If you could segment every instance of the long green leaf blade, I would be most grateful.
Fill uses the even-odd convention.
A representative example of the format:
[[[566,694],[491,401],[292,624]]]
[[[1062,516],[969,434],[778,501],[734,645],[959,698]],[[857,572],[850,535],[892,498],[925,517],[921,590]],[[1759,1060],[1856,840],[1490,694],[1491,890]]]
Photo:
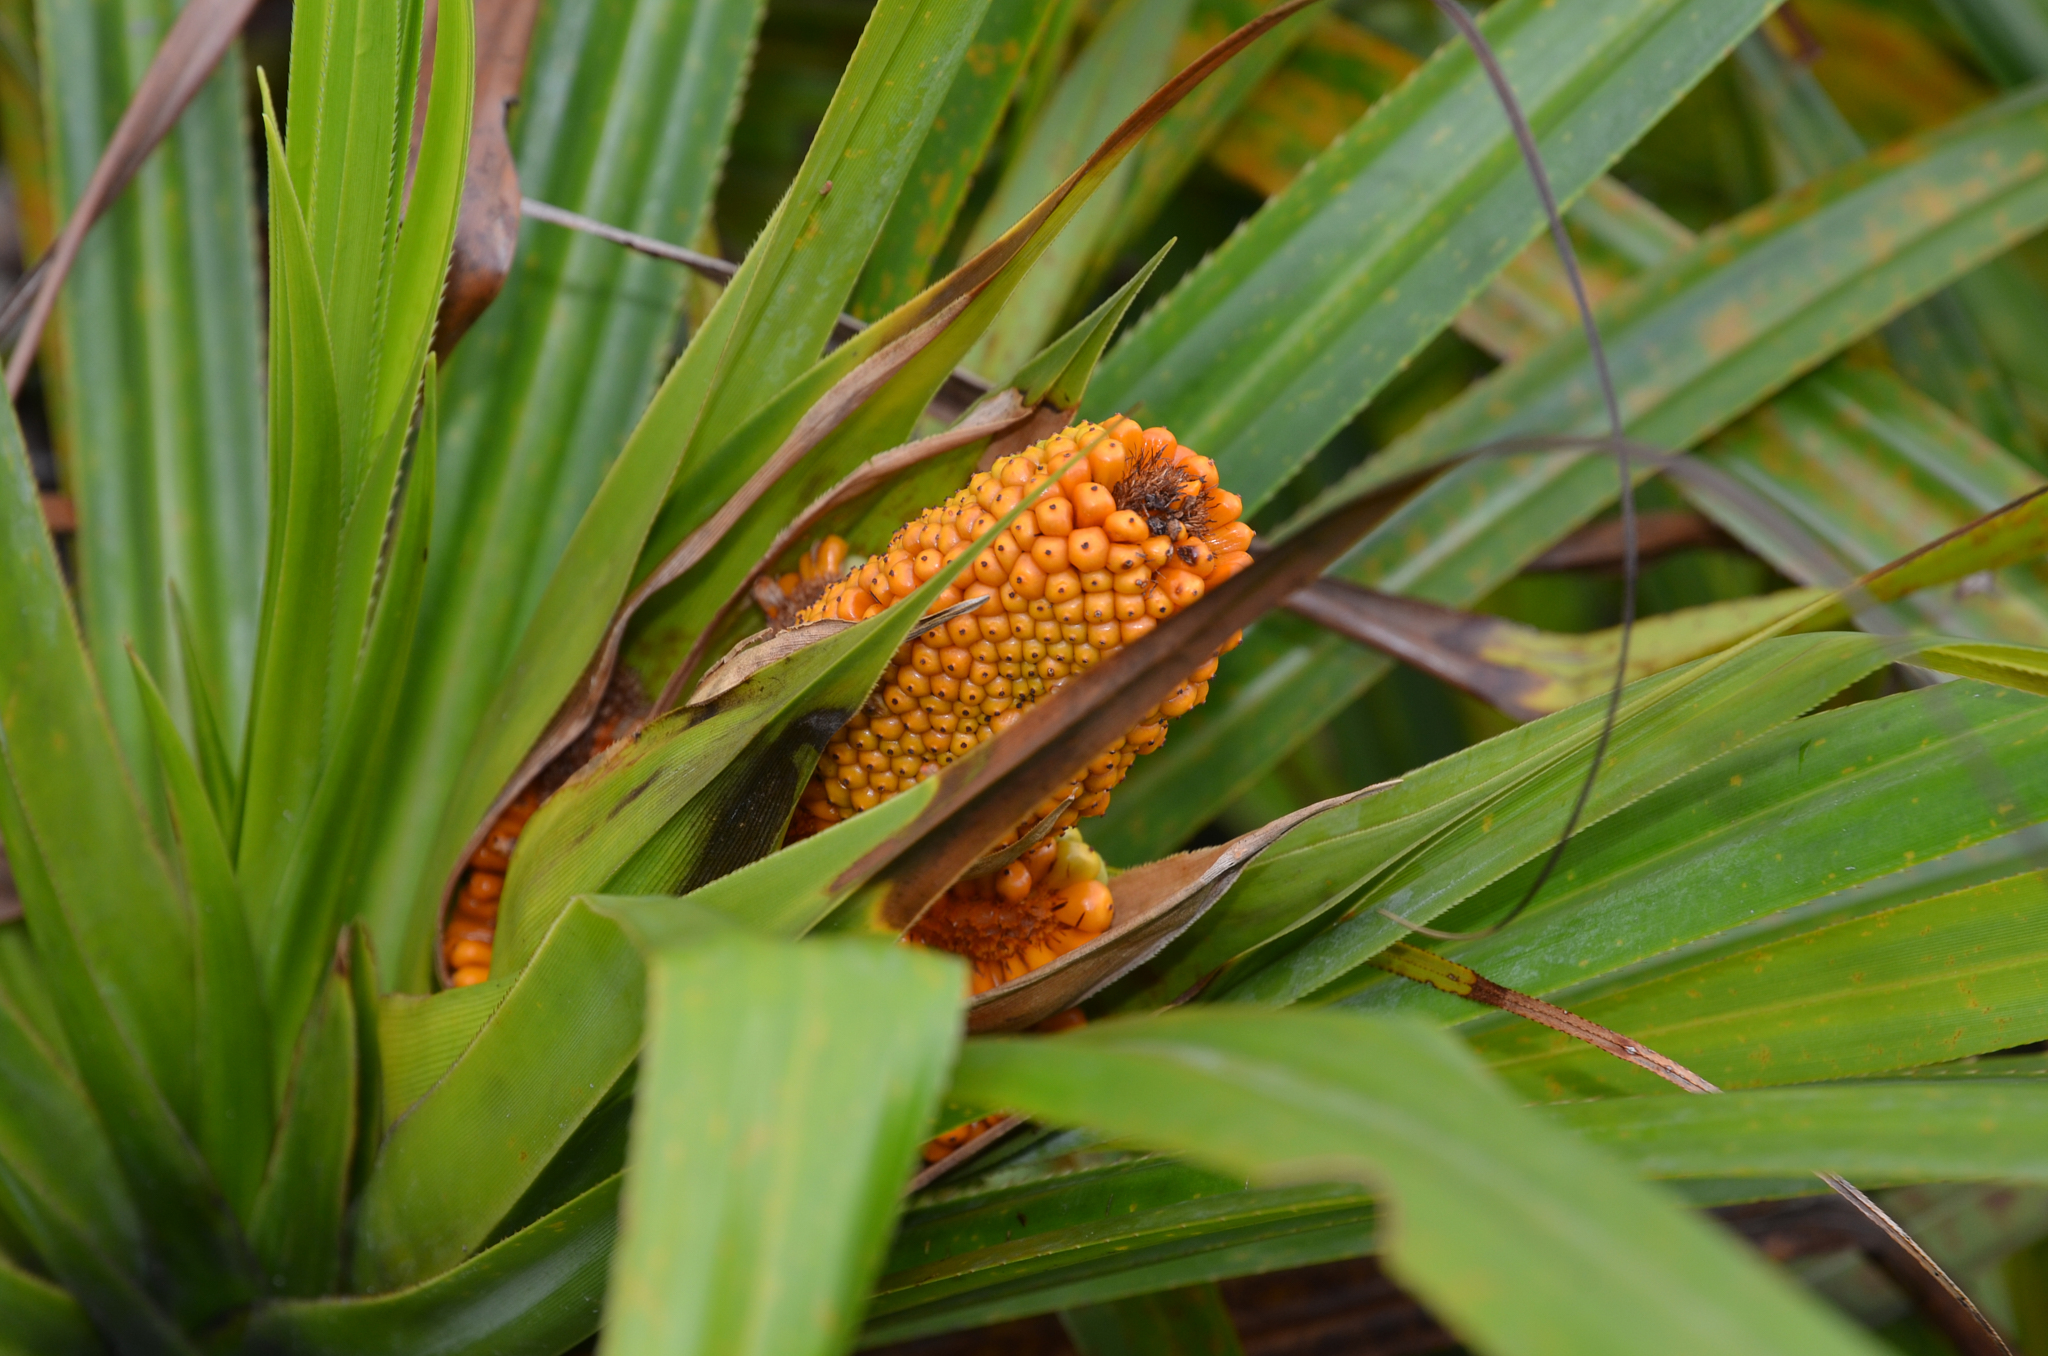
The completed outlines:
[[[914,950],[862,940],[782,944],[736,938],[659,953],[650,968],[649,1064],[636,1098],[630,1183],[602,1350],[617,1353],[821,1354],[843,1349],[857,1324],[916,1143],[926,1133],[959,1040],[962,968]]]
[[[10,602],[0,617],[0,751],[20,818],[7,825],[11,861],[39,860],[50,873],[52,915],[30,925],[63,926],[105,989],[89,999],[107,1010],[181,1114],[198,1106],[192,1040],[195,1023],[191,981],[192,922],[138,800],[100,695],[99,682],[75,622],[53,546],[45,529],[18,426],[11,414],[0,420],[0,561]]]
[[[241,57],[231,50],[169,135],[87,238],[58,304],[58,320],[40,353],[50,412],[82,526],[75,543],[84,629],[124,751],[141,765],[151,744],[139,698],[127,680],[125,647],[133,645],[165,682],[182,730],[192,732],[198,699],[180,675],[169,585],[175,586],[189,616],[192,646],[218,681],[222,718],[238,730],[249,702],[249,674],[256,640],[264,522],[263,353]],[[179,5],[168,1],[37,5],[32,37],[39,56],[42,123],[50,200],[65,215],[80,195]],[[28,164],[15,170],[27,194],[34,191]]]
[[[1138,406],[1217,462],[1224,479],[1254,509],[1272,494],[1543,227],[1542,213],[1491,89],[1468,48],[1452,43],[1334,144],[1143,321],[1106,361],[1089,409],[1103,411]],[[1754,2],[1700,7],[1663,0],[1623,0],[1570,10],[1522,0],[1490,10],[1483,25],[1533,126],[1559,200],[1573,199],[1768,11]],[[1660,77],[1641,81],[1633,73],[1652,67]]]
[[[369,842],[364,897],[386,983],[421,989],[429,981],[431,912],[416,905],[424,881],[446,864],[427,865],[440,815],[471,738],[576,523],[654,388],[685,284],[683,271],[586,235],[529,222],[504,291],[457,348],[445,382],[440,508],[415,660],[387,795]],[[542,9],[534,35],[526,95],[511,130],[523,190],[535,198],[679,244],[695,241],[706,214],[762,6],[760,0],[584,0]]]
[[[373,1297],[334,1297],[286,1302],[265,1307],[252,1317],[245,1336],[247,1349],[262,1356],[543,1356],[568,1350],[596,1332],[616,1228],[620,1182],[616,1175],[501,1243],[415,1287]]]
[[[195,911],[197,1022],[200,1102],[196,1138],[232,1209],[247,1219],[261,1183],[272,1133],[271,1036],[245,911],[228,853],[197,767],[176,729],[168,704],[138,657],[132,656],[179,845],[187,890]]]
[[[265,127],[270,156],[273,310],[284,335],[272,335],[281,369],[272,383],[272,546],[245,759],[244,819],[238,838],[237,867],[259,937],[269,940],[270,909],[316,787],[328,739],[330,715],[346,690],[341,674],[351,672],[355,638],[335,635],[340,524],[336,506],[345,503],[341,402],[316,262],[273,113],[266,106]]]
[[[454,1067],[393,1126],[356,1206],[352,1276],[356,1289],[374,1293],[415,1285],[464,1261],[482,1248],[497,1225],[586,1115],[595,1108],[639,1052],[643,1003],[643,966],[637,951],[616,924],[579,905],[562,915],[537,954]]]
[[[1447,1038],[1413,1024],[1302,1013],[1223,1013],[1210,1011],[1100,1024],[1049,1042],[1009,1038],[971,1042],[962,1057],[955,1093],[982,1105],[1020,1106],[1054,1120],[1085,1123],[1235,1168],[1263,1181],[1370,1180],[1397,1204],[1402,1228],[1388,1240],[1387,1265],[1419,1296],[1492,1352],[1638,1352],[1648,1340],[1673,1353],[1874,1351],[1856,1331],[1768,1272],[1756,1258],[1569,1139],[1540,1129]]]
[[[334,1290],[340,1278],[342,1234],[354,1148],[358,1077],[355,1023],[348,981],[339,976],[330,976],[302,1031],[267,1172],[250,1218],[250,1238],[268,1294],[286,1296],[320,1295]]]

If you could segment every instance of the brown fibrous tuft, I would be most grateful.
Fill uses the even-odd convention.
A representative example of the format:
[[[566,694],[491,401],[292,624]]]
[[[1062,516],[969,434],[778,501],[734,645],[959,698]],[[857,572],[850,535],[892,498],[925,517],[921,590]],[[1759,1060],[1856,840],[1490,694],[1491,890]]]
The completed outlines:
[[[786,630],[798,624],[800,614],[824,596],[831,586],[843,578],[843,574],[798,581],[794,590],[785,589],[784,582],[771,575],[762,575],[755,580],[752,589],[753,596],[774,631]]]
[[[1122,479],[1111,490],[1118,508],[1132,510],[1144,517],[1151,532],[1177,543],[1207,532],[1210,516],[1201,479],[1184,466],[1176,465],[1166,451],[1138,451],[1132,454]]]

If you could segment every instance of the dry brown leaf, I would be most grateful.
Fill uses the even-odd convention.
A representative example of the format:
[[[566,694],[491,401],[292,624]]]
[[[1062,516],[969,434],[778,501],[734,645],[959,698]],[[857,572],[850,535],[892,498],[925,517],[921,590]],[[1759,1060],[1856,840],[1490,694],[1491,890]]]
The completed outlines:
[[[539,0],[476,0],[476,96],[468,160],[451,261],[436,327],[435,350],[444,361],[460,338],[502,290],[513,261],[521,219],[521,191],[506,133],[508,111],[520,94]],[[431,69],[430,59],[422,59],[422,72]]]
[[[1526,699],[1547,684],[1540,674],[1487,661],[1480,657],[1496,639],[1513,636],[1520,628],[1502,619],[1360,587],[1341,580],[1323,578],[1288,598],[1287,609],[1336,633],[1376,649],[1475,696],[1519,720],[1529,720],[1545,712]]]
[[[1221,845],[1176,854],[1114,877],[1115,922],[1099,938],[1021,977],[976,996],[968,1006],[968,1030],[975,1034],[1024,1029],[1076,1006],[1129,971],[1145,963],[1199,919],[1233,885],[1244,869],[1288,832],[1319,815],[1396,785],[1390,781],[1310,805]]]
[[[736,686],[759,670],[854,624],[836,619],[828,619],[779,630],[765,629],[742,640],[707,673],[686,704],[690,706],[702,705]]]

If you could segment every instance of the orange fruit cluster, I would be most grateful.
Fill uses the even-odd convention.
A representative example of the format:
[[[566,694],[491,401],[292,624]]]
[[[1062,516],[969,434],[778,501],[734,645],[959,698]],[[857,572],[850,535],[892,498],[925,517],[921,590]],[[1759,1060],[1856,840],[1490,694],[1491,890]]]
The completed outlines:
[[[485,981],[489,976],[499,902],[511,853],[525,825],[541,804],[538,791],[528,789],[502,812],[483,843],[472,854],[458,889],[455,905],[444,926],[443,953],[453,987],[465,987]]]
[[[867,809],[925,779],[1015,722],[1024,709],[1144,635],[1248,564],[1252,530],[1242,522],[1240,498],[1220,487],[1214,463],[1179,444],[1171,432],[1120,418],[1077,424],[973,476],[966,487],[895,532],[886,549],[847,570],[847,543],[829,536],[774,584],[801,621],[866,619],[945,571],[952,576],[929,610],[981,597],[980,609],[906,641],[876,691],[827,749],[801,799],[789,836],[800,838]],[[909,938],[971,959],[977,993],[1022,975],[1097,935],[1111,921],[1111,893],[1098,868],[1084,876],[1076,837],[1049,837],[993,874],[962,881],[926,913]],[[1012,845],[1050,818],[1058,831],[1103,812],[1136,757],[1161,747],[1168,722],[1205,701],[1215,657],[1044,800],[1005,840]],[[989,547],[974,553],[972,544],[1012,508],[1043,489],[1033,505]]]
[[[604,752],[625,732],[628,714],[623,705],[613,704],[600,709],[586,738],[543,771],[542,775],[501,811],[481,845],[472,852],[459,879],[453,908],[449,910],[443,925],[442,952],[450,987],[467,987],[489,979],[499,905],[510,858],[527,823],[551,794],[580,766]]]

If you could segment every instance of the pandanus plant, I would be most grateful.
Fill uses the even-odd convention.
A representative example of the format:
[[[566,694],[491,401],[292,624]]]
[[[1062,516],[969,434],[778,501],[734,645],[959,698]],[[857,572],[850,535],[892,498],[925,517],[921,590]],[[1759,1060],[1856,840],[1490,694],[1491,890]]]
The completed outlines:
[[[2039,1181],[2048,1096],[2023,1055],[1905,1082],[1897,1075],[2048,1038],[2048,890],[2032,855],[2048,719],[2048,588],[2035,570],[2046,500],[1979,382],[1971,424],[1885,367],[1828,361],[1877,327],[1968,323],[1944,288],[2048,223],[2048,113],[2024,90],[1874,157],[1829,152],[1810,79],[1754,37],[1766,0],[1508,0],[1420,64],[1296,0],[1117,0],[1083,30],[1060,0],[878,1],[792,182],[737,268],[696,252],[743,82],[760,0],[297,1],[283,121],[260,83],[268,291],[258,288],[236,64],[207,80],[250,6],[189,0],[144,77],[135,29],[173,4],[13,4],[0,125],[40,267],[12,383],[37,353],[77,527],[60,556],[15,420],[0,421],[0,827],[21,907],[0,938],[0,1349],[28,1352],[567,1352],[828,1352],[1058,1309],[1089,1352],[1233,1345],[1216,1279],[1371,1252],[1475,1350],[1861,1353],[1871,1337],[1692,1207],[1839,1191],[1908,1253],[1918,1245],[1852,1183]],[[1464,611],[1620,499],[1624,559],[1683,513],[1639,519],[1629,485],[1655,475],[1797,584],[1575,638]],[[1817,180],[1699,238],[1603,174],[1740,42],[1743,68],[1812,152]],[[1388,669],[1362,640],[1527,722],[1393,779],[1290,791],[1270,776]],[[1162,256],[1116,272],[1205,153],[1271,199],[1121,335]],[[1505,363],[1368,459],[1315,454],[1453,323]],[[1370,111],[1244,169],[1258,115],[1336,55],[1379,63]],[[1924,1252],[1907,1261],[1958,1342],[2001,1339]],[[1839,487],[1911,462],[1897,505],[1859,515]],[[994,159],[980,225],[961,225],[975,167]],[[1882,695],[1884,672],[1959,676]]]

